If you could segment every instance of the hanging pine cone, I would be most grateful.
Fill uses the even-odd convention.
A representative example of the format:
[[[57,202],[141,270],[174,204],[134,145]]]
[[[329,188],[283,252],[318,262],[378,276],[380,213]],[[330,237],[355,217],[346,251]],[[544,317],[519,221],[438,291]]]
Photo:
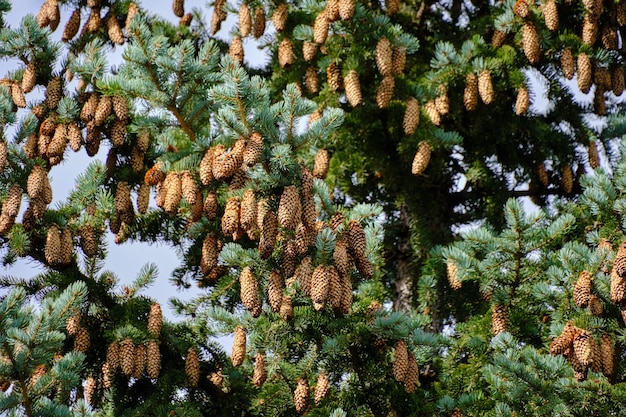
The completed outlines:
[[[555,0],[546,0],[546,2],[543,6],[543,10],[544,20],[546,27],[551,31],[557,31],[559,24],[559,18],[557,5]]]
[[[53,137],[51,139],[46,151],[46,156],[51,159],[56,157],[62,160],[67,143],[68,139],[67,134],[67,129],[66,125],[60,124],[56,126]]]
[[[492,321],[492,328],[494,336],[496,336],[501,333],[507,331],[509,322],[509,316],[508,311],[505,305],[501,304],[496,304],[493,306]]]
[[[431,147],[428,141],[423,141],[419,143],[418,148],[414,157],[411,170],[412,174],[417,176],[422,174],[428,166],[430,159],[431,151]]]
[[[320,265],[315,268],[311,277],[311,297],[315,310],[318,311],[323,310],[328,299],[330,287],[330,280],[331,276],[328,269],[325,265]]]
[[[529,93],[528,89],[524,86],[519,88],[517,97],[516,101],[516,105],[515,109],[516,115],[521,116],[526,115],[530,105]]]
[[[239,227],[239,209],[240,205],[238,197],[232,197],[228,199],[222,219],[221,224],[224,235],[230,236],[234,234]]]
[[[497,48],[501,47],[504,43],[507,35],[506,32],[496,29],[495,29],[492,35],[491,41],[491,45],[495,48]]]
[[[603,306],[601,301],[600,298],[593,294],[591,294],[589,298],[588,304],[589,310],[593,316],[601,316],[603,313]]]
[[[447,261],[446,264],[447,273],[448,281],[451,287],[456,290],[460,289],[462,286],[462,282],[458,278],[458,266],[452,261]]]
[[[419,371],[417,361],[413,353],[409,351],[408,356],[408,366],[404,381],[405,391],[409,394],[415,391],[416,387],[420,386],[419,377]]]
[[[596,141],[590,141],[590,143],[588,149],[588,160],[590,165],[592,169],[596,169],[599,165],[599,158],[597,146]]]
[[[47,86],[46,93],[46,103],[49,109],[56,109],[63,95],[62,86],[62,82],[60,77],[53,77],[49,82]]]
[[[393,373],[394,377],[397,382],[404,382],[407,372],[409,366],[408,359],[408,351],[407,346],[405,340],[401,339],[396,343],[394,351],[393,368]]]
[[[128,376],[132,376],[134,369],[134,353],[135,347],[132,339],[127,337],[120,342],[119,347],[120,371],[121,369],[122,373]]]
[[[610,378],[614,373],[615,369],[614,362],[614,352],[615,352],[612,338],[610,334],[604,333],[601,338],[600,351],[602,367],[602,371],[604,375]]]
[[[578,74],[577,80],[579,89],[582,93],[587,94],[591,86],[592,80],[592,66],[591,61],[588,55],[584,53],[580,53],[577,60]]]
[[[333,254],[333,261],[336,268],[340,275],[344,276],[348,274],[350,268],[350,264],[348,252],[348,247],[346,243],[343,239],[339,239],[335,242],[335,246]]]
[[[606,106],[604,94],[604,86],[598,84],[594,92],[594,98],[593,103],[594,109],[594,113],[601,116],[605,114],[606,110]]]
[[[375,52],[376,64],[379,71],[382,76],[385,77],[391,76],[393,73],[392,56],[392,50],[390,41],[384,36],[378,40]]]
[[[78,312],[66,320],[66,329],[69,336],[75,336],[78,332],[81,326],[81,319],[82,315]]]
[[[240,326],[236,326],[234,335],[232,351],[231,356],[232,364],[236,367],[240,366],[243,362],[246,354],[246,330]]]
[[[142,377],[146,367],[147,350],[144,344],[140,344],[135,346],[134,350],[133,367],[133,375],[132,373],[133,378],[138,379]]]
[[[304,61],[308,62],[312,61],[317,51],[317,43],[309,41],[304,41],[302,46],[302,50]]]
[[[161,366],[161,356],[158,344],[155,340],[150,340],[147,345],[146,368],[146,373],[149,378],[154,379],[158,378],[160,372]]]
[[[365,252],[366,248],[366,236],[363,227],[359,221],[355,220],[349,221],[347,226],[346,233],[347,242],[355,260],[366,258]]]
[[[22,90],[22,87],[16,82],[12,82],[10,85],[10,90],[12,98],[14,105],[20,108],[26,108],[27,104],[26,99]]]
[[[105,18],[106,25],[107,31],[108,36],[111,41],[112,42],[117,45],[123,45],[125,41],[124,35],[122,31],[121,27],[116,17],[111,14]]]
[[[296,187],[292,185],[284,188],[279,204],[277,213],[279,226],[286,229],[295,230],[301,214],[300,198]]]
[[[342,315],[342,309],[343,287],[341,278],[338,272],[334,266],[328,266],[326,269],[329,276],[329,286],[328,301],[332,309],[336,315]]]
[[[524,20],[530,13],[530,9],[529,5],[526,0],[517,0],[514,5],[513,12]]]
[[[277,270],[272,270],[270,273],[267,286],[267,296],[269,305],[273,312],[279,312],[281,305],[283,293],[283,285],[282,278],[280,274]]]
[[[195,387],[198,385],[200,374],[199,360],[198,355],[196,351],[193,347],[190,347],[187,352],[185,363],[185,371],[187,378],[187,383],[189,387]]]
[[[173,0],[172,8],[174,15],[180,18],[184,15],[184,0]]]
[[[591,46],[593,46],[596,42],[599,30],[598,24],[597,17],[589,14],[586,14],[583,19],[582,29],[581,34],[581,38],[584,44]]]
[[[254,21],[252,31],[252,33],[255,39],[259,39],[264,34],[266,26],[266,22],[265,11],[263,7],[256,7],[254,15]]]
[[[219,181],[223,181],[233,176],[238,171],[239,171],[243,163],[243,157],[246,145],[246,140],[240,138],[230,150],[225,150],[223,145],[216,146],[214,152],[213,167],[213,176]]]
[[[341,285],[342,283],[342,294],[341,309],[341,313],[345,315],[349,314],[352,306],[353,295],[352,290],[352,283],[348,274],[342,277]]]
[[[242,41],[240,36],[234,35],[232,39],[229,49],[229,55],[232,60],[242,65],[244,61],[244,50]]]
[[[313,171],[313,176],[316,178],[324,179],[328,173],[330,157],[328,151],[325,149],[321,149],[316,153]]]
[[[309,388],[308,381],[304,378],[299,378],[297,381],[297,386],[294,392],[294,403],[296,411],[299,415],[307,414],[306,413],[308,407],[309,395]]]
[[[22,77],[21,88],[24,93],[28,93],[32,91],[36,84],[37,76],[37,67],[36,62],[32,61],[28,63],[25,69]]]
[[[263,354],[257,351],[255,358],[255,363],[253,372],[252,381],[253,385],[260,388],[263,385],[267,378],[267,371],[265,367],[265,358]]]
[[[328,374],[326,371],[321,371],[318,375],[317,381],[314,392],[314,401],[316,405],[319,405],[323,399],[327,394],[329,392],[330,386]]]
[[[395,85],[395,78],[392,76],[385,76],[381,82],[377,90],[376,97],[376,102],[379,108],[383,109],[388,107],[393,96]]]
[[[90,346],[90,334],[86,328],[81,327],[77,332],[74,341],[74,345],[73,350],[77,352],[87,353]]]
[[[149,334],[155,339],[159,337],[161,331],[162,325],[162,311],[159,303],[153,302],[151,305],[150,311],[148,316],[147,329]]]
[[[561,67],[563,74],[568,80],[572,79],[575,72],[575,64],[573,54],[571,48],[566,47],[562,52],[560,59]]]
[[[304,78],[304,82],[306,89],[309,94],[315,94],[319,92],[319,83],[316,66],[309,66],[306,71]]]
[[[489,70],[482,70],[478,78],[478,92],[480,97],[484,104],[488,105],[492,103],[494,98],[494,91],[492,81],[491,74]]]
[[[352,19],[355,13],[356,5],[354,0],[339,0],[338,5],[338,10],[341,20],[347,21]]]
[[[392,51],[392,74],[396,76],[401,75],[404,71],[406,63],[406,48],[402,47],[394,47]]]
[[[321,11],[317,16],[314,22],[313,31],[313,41],[317,44],[323,44],[326,40],[328,35],[329,23],[328,17],[326,11]]]
[[[270,257],[273,251],[276,242],[276,238],[278,230],[278,221],[275,213],[269,210],[265,215],[263,219],[260,238],[258,247],[260,256],[262,259],[266,259]]]
[[[346,97],[349,103],[352,107],[356,107],[362,103],[362,97],[358,74],[355,70],[350,70],[344,79],[344,84],[346,93]]]
[[[46,261],[49,265],[55,265],[59,263],[61,256],[61,235],[58,227],[56,224],[52,224],[48,229],[46,241],[44,249],[44,253]]]
[[[65,228],[61,234],[60,242],[61,254],[60,259],[60,263],[66,265],[72,262],[73,248],[74,250],[73,243],[73,238],[71,230],[69,228]]]
[[[109,371],[114,372],[119,368],[120,364],[119,348],[119,344],[117,341],[113,341],[113,342],[109,344],[106,354],[106,361],[109,365]]]
[[[80,238],[79,242],[82,249],[86,257],[92,257],[96,255],[98,251],[98,239],[96,236],[92,226],[87,224],[82,227],[80,234]]]
[[[279,63],[282,68],[286,68],[292,65],[295,60],[295,56],[292,43],[289,38],[284,38],[280,43],[278,47],[278,59]]]
[[[437,90],[438,94],[434,101],[437,112],[442,116],[448,114],[449,110],[449,100],[447,92],[447,87],[444,85],[440,85]]]
[[[419,123],[420,110],[419,109],[419,104],[416,98],[412,97],[408,100],[405,112],[403,122],[403,127],[405,135],[412,135],[415,131]]]
[[[93,396],[95,393],[97,386],[97,382],[93,375],[89,375],[86,379],[85,381],[84,390],[84,398],[87,404],[94,405],[93,400]]]
[[[593,352],[593,348],[592,344],[593,340],[591,334],[586,330],[581,330],[574,338],[573,342],[574,356],[577,360],[582,366],[586,367],[590,366],[594,359],[592,354]]]
[[[473,73],[469,73],[466,78],[466,82],[464,92],[464,105],[467,111],[472,111],[476,109],[478,102],[478,77]]]
[[[312,261],[310,257],[305,257],[300,264],[296,269],[295,275],[296,279],[300,285],[300,287],[304,294],[311,297],[312,278],[314,269],[313,266]]]
[[[341,90],[342,86],[341,69],[339,65],[335,62],[331,62],[327,69],[327,81],[330,89],[334,92],[338,92]]]
[[[255,276],[250,267],[245,267],[241,272],[239,280],[240,282],[240,298],[247,311],[255,318],[261,314],[262,308],[258,295],[258,284]]]
[[[582,271],[579,276],[574,288],[574,300],[576,305],[581,308],[587,308],[591,294],[591,290],[592,286],[591,281],[591,274],[587,271]]]
[[[561,170],[561,188],[565,194],[571,194],[573,190],[574,178],[573,170],[569,164],[565,164]]]
[[[251,33],[252,25],[252,20],[251,13],[249,7],[247,3],[243,2],[240,7],[238,17],[240,36],[243,38],[247,37]]]
[[[274,26],[277,32],[281,32],[284,30],[288,15],[288,7],[287,3],[282,3],[277,6],[272,15],[271,19]]]

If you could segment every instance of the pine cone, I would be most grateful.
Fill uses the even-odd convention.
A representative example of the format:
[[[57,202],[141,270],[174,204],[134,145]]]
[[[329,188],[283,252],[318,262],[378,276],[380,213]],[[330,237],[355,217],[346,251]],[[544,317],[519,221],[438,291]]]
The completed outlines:
[[[343,296],[343,286],[341,278],[339,274],[334,266],[327,266],[326,269],[327,273],[329,276],[329,285],[328,300],[331,307],[335,314],[339,315],[343,314],[342,306]]]
[[[95,393],[97,386],[97,382],[95,378],[91,375],[90,375],[86,378],[85,382],[84,391],[84,398],[87,403],[91,405],[93,405],[93,396]]]
[[[49,265],[55,265],[60,262],[61,254],[61,235],[59,229],[56,224],[52,224],[48,229],[46,241],[44,249],[44,253],[46,261]]]
[[[478,78],[478,92],[480,97],[484,104],[488,105],[492,103],[494,98],[494,93],[490,71],[484,69],[480,74]]]
[[[614,347],[612,338],[610,334],[604,333],[601,338],[600,351],[601,360],[602,366],[602,372],[606,377],[611,378],[615,372],[614,359]]]
[[[388,107],[393,96],[395,85],[395,78],[392,76],[385,76],[381,82],[377,90],[376,97],[376,101],[379,108],[383,109]]]
[[[289,38],[284,38],[280,43],[278,47],[278,61],[282,68],[286,68],[292,65],[295,60],[295,56],[293,48],[293,44]]]
[[[329,378],[327,372],[323,371],[318,374],[317,382],[315,387],[314,396],[314,401],[316,405],[319,405],[323,399],[327,394],[330,388]]]
[[[495,29],[492,35],[491,41],[491,45],[496,48],[497,48],[501,47],[504,43],[507,35],[506,32],[496,29]]]
[[[32,91],[36,84],[37,76],[37,66],[35,61],[29,62],[24,71],[22,78],[21,88],[24,93],[28,93]]]
[[[475,110],[477,106],[478,102],[478,77],[473,73],[469,73],[466,78],[466,83],[464,93],[464,105],[467,111],[471,111]]]
[[[557,5],[555,0],[546,0],[546,2],[543,6],[544,21],[547,28],[551,31],[557,31],[559,24],[559,18]]]
[[[317,43],[309,41],[304,41],[302,47],[303,56],[305,61],[308,62],[312,61],[315,56],[317,49]]]
[[[255,363],[253,372],[252,381],[253,385],[260,388],[263,385],[267,378],[267,372],[265,366],[265,358],[263,354],[257,351],[255,358]]]
[[[331,62],[327,69],[327,81],[330,89],[334,92],[338,92],[341,90],[342,86],[341,70],[339,66],[336,62]]]
[[[86,257],[92,257],[96,255],[98,251],[98,239],[96,236],[92,226],[87,224],[82,227],[80,234],[80,239],[79,243]]]
[[[296,269],[294,276],[300,285],[301,290],[308,296],[311,297],[312,285],[312,279],[314,268],[310,257],[305,257],[300,264]]]
[[[523,85],[518,91],[517,99],[516,100],[516,105],[515,109],[516,115],[521,116],[526,115],[530,105],[529,93],[528,89]],[[555,0],[550,0],[553,1]]]
[[[356,107],[362,103],[362,97],[358,74],[355,70],[351,70],[344,79],[344,84],[346,93],[346,97],[349,103],[352,107]]]
[[[242,41],[240,36],[234,35],[232,39],[229,49],[229,55],[232,60],[242,65],[244,61],[244,50]]]
[[[316,67],[311,66],[306,69],[304,78],[304,82],[306,89],[309,94],[315,94],[319,92],[319,83],[317,71]]]
[[[418,101],[413,97],[408,100],[405,112],[403,122],[403,127],[405,135],[412,135],[416,129],[419,124],[419,118],[420,114],[419,105]]]
[[[71,230],[69,228],[65,228],[62,232],[60,241],[61,245],[60,246],[61,250],[60,263],[66,265],[72,262],[73,248],[74,250],[73,242],[73,238]]]
[[[352,19],[355,13],[356,5],[354,0],[339,0],[338,7],[339,15],[342,20],[347,21]]]
[[[272,270],[270,273],[267,286],[267,296],[269,305],[273,312],[279,312],[281,307],[283,292],[283,285],[282,278],[280,274],[277,270]]]
[[[9,189],[7,196],[3,203],[2,208],[2,215],[8,217],[15,218],[19,212],[21,204],[22,196],[22,191],[21,187],[17,184],[13,184]],[[47,176],[43,170],[45,176],[47,181]],[[30,197],[35,199],[39,197],[37,197]]]
[[[62,87],[62,82],[60,77],[55,77],[50,80],[47,86],[46,93],[46,103],[49,109],[56,109],[61,98],[63,94]]]
[[[278,221],[275,214],[271,211],[268,211],[264,217],[262,225],[260,238],[258,246],[260,255],[262,259],[266,259],[270,257],[273,251],[276,242],[276,238],[278,230]]]
[[[227,201],[223,217],[222,218],[221,224],[224,235],[230,236],[237,232],[237,230],[239,227],[239,207],[240,205],[238,197],[231,197]]]
[[[214,148],[209,148],[205,153],[200,163],[199,174],[202,185],[210,185],[214,178],[213,173]]]
[[[306,413],[308,407],[309,395],[309,388],[308,381],[304,378],[299,378],[297,381],[297,386],[294,392],[294,403],[296,411],[299,415],[307,414]]]
[[[393,373],[394,377],[397,382],[404,382],[406,377],[409,366],[408,359],[408,352],[407,345],[405,340],[401,339],[396,343],[394,351],[393,368]]]
[[[317,44],[324,44],[327,38],[329,26],[329,22],[326,11],[322,11],[322,12],[318,14],[314,22],[313,31],[313,41]]]
[[[500,333],[507,331],[509,322],[509,316],[508,311],[505,305],[501,304],[496,304],[493,306],[492,321],[492,328],[494,336],[498,335]]]
[[[8,149],[7,144],[4,140],[0,139],[0,173],[2,173],[8,164]]]
[[[420,142],[412,163],[412,168],[411,170],[412,174],[418,176],[424,173],[429,164],[431,152],[431,148],[430,144],[426,141]]]
[[[277,32],[281,32],[284,30],[288,15],[288,6],[286,3],[282,3],[277,6],[272,15],[272,22]]]
[[[255,318],[261,314],[262,308],[258,295],[258,285],[257,280],[250,267],[245,267],[240,274],[240,298],[247,311]]]
[[[404,383],[405,391],[409,394],[415,391],[416,387],[420,386],[419,377],[419,371],[417,362],[415,357],[413,353],[409,351],[407,360],[408,364],[407,371],[405,376]]]
[[[328,151],[325,149],[321,149],[316,153],[314,166],[313,171],[313,176],[316,178],[324,179],[328,173],[329,165],[329,161],[330,159]]]
[[[586,14],[583,19],[581,35],[582,42],[587,45],[593,46],[596,42],[599,30],[598,24],[597,17],[589,14]]]
[[[90,346],[90,334],[86,328],[81,327],[77,332],[74,341],[74,345],[73,350],[78,352],[87,353]]]
[[[319,311],[324,308],[328,299],[330,287],[330,275],[327,267],[323,265],[319,265],[314,270],[311,279],[311,298],[313,302],[315,310]]]
[[[586,330],[580,330],[574,338],[573,342],[574,356],[579,363],[584,367],[589,367],[593,361],[593,348],[592,344],[593,340],[591,334]]]
[[[150,340],[147,345],[146,368],[146,373],[149,378],[154,379],[158,378],[160,372],[161,366],[161,356],[158,344],[155,340]]]
[[[406,63],[406,48],[402,47],[394,47],[392,51],[392,74],[396,76],[401,75],[404,71]]]
[[[159,303],[153,302],[151,306],[150,311],[148,316],[147,329],[149,334],[155,339],[159,337],[161,331],[162,325],[162,311]]]
[[[561,68],[563,74],[568,80],[572,79],[575,72],[575,64],[573,54],[571,48],[567,47],[563,51],[560,58]]]
[[[109,14],[105,19],[107,30],[107,34],[109,38],[114,44],[119,45],[123,45],[125,41],[124,35],[122,31],[121,27],[115,15]]]
[[[295,230],[301,214],[300,198],[296,187],[292,185],[284,188],[278,207],[278,223],[280,227],[291,230]]]
[[[292,299],[291,297],[286,295],[282,295],[280,308],[279,311],[280,315],[283,320],[288,321],[292,320],[294,316],[294,312],[293,308]]]
[[[10,85],[10,90],[13,102],[18,108],[26,108],[27,104],[26,99],[22,90],[22,87],[16,82],[12,82]]]
[[[459,280],[457,276],[458,272],[458,267],[455,263],[451,261],[447,261],[446,263],[448,280],[450,284],[451,288],[452,288],[456,290],[460,289],[462,286],[462,281]]]
[[[235,329],[231,358],[234,367],[238,367],[243,363],[246,353],[246,332],[244,328],[238,325]]]
[[[119,348],[119,344],[117,341],[113,341],[107,348],[106,357],[106,361],[109,365],[109,371],[114,372],[119,368],[120,364]]]
[[[192,387],[196,387],[198,384],[200,375],[199,360],[198,355],[196,351],[193,347],[190,347],[187,352],[185,363],[185,374],[186,372],[188,386]]]
[[[528,16],[530,12],[530,8],[526,0],[517,0],[514,5],[513,12],[517,15],[523,19],[524,19]]]
[[[215,192],[211,191],[207,195],[205,199],[203,207],[205,215],[208,220],[213,220],[217,217],[218,207],[217,196]]]
[[[238,17],[240,36],[243,38],[247,37],[251,32],[252,24],[252,20],[251,13],[249,7],[247,3],[243,2],[240,7]]]
[[[574,180],[574,174],[572,170],[571,165],[565,164],[561,169],[561,188],[565,194],[571,194],[573,190]]]
[[[576,305],[581,308],[587,308],[591,294],[591,290],[592,286],[591,281],[591,274],[587,271],[582,271],[579,276],[574,288],[574,300]]]
[[[128,376],[132,376],[134,369],[134,353],[135,347],[132,339],[127,337],[120,342],[119,349],[120,369],[122,373]]]
[[[80,328],[81,327],[80,322],[81,324],[81,316],[80,312],[78,312],[66,320],[66,329],[69,336],[75,336]]]
[[[588,55],[584,53],[580,53],[577,60],[578,72],[578,77],[577,79],[579,88],[582,93],[587,94],[591,86],[592,80],[592,66],[591,61]]]
[[[254,21],[253,26],[252,33],[255,39],[259,39],[264,34],[266,26],[266,22],[265,11],[263,7],[256,7],[254,15]]]
[[[180,17],[184,16],[184,0],[173,0],[172,8],[174,15],[180,18]]]
[[[134,350],[133,367],[133,375],[132,373],[133,378],[138,379],[142,377],[144,372],[146,368],[147,354],[147,350],[145,345],[140,344],[135,346]]]
[[[385,0],[385,9],[387,10],[387,14],[389,15],[393,15],[399,12],[400,6],[400,0]]]
[[[376,48],[375,55],[377,67],[380,73],[383,77],[387,77],[393,75],[392,56],[392,50],[390,41],[384,36],[378,40]]]

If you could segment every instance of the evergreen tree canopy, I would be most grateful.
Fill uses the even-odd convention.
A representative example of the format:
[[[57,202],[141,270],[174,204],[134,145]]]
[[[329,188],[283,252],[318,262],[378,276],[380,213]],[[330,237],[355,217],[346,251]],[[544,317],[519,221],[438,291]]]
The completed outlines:
[[[610,416],[623,414],[626,301],[626,137],[626,121],[620,113],[624,80],[622,28],[626,23],[626,3],[600,1],[403,1],[217,1],[190,11],[183,0],[172,1],[173,17],[154,14],[148,5],[125,0],[45,0],[36,15],[25,14],[18,23],[6,20],[12,3],[0,0],[0,53],[10,68],[0,81],[0,253],[5,267],[24,259],[39,264],[41,273],[32,277],[0,276],[5,293],[0,302],[0,410],[14,416],[236,416],[431,416]],[[168,284],[182,290],[199,287],[198,297],[170,302],[180,321],[163,320],[163,307],[143,293],[157,278],[159,264],[128,265],[137,278],[126,285],[103,267],[110,236],[118,246],[142,242],[168,244],[181,259]],[[74,187],[65,200],[56,196],[49,180],[60,164],[72,163],[73,152],[86,152],[91,163],[77,169]],[[269,56],[262,66],[245,56],[244,42]],[[216,341],[223,335],[233,338],[231,353]]]

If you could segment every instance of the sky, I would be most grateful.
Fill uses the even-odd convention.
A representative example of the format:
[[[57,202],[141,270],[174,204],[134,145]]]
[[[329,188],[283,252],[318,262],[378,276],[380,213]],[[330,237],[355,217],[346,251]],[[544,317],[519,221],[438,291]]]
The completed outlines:
[[[182,319],[173,314],[168,302],[172,296],[184,300],[198,294],[198,290],[195,286],[189,290],[179,291],[168,281],[174,268],[180,266],[180,261],[177,257],[174,248],[164,244],[127,243],[120,245],[114,243],[112,233],[107,233],[108,256],[105,263],[104,270],[112,271],[119,279],[120,286],[132,282],[136,277],[142,266],[148,263],[155,263],[158,267],[158,276],[156,283],[141,293],[157,300],[161,305],[166,319],[172,321]],[[50,207],[54,207],[57,202],[64,201],[74,187],[75,176],[83,171],[92,160],[87,156],[83,147],[79,152],[75,153],[68,149],[63,162],[52,169],[50,175],[54,196],[54,200]],[[6,21],[10,27],[17,27],[24,16],[30,13],[36,15],[44,0],[23,0],[13,2],[13,9],[6,17]],[[28,278],[40,273],[42,269],[38,262],[26,259],[21,259],[7,267],[0,266],[0,275]],[[144,1],[143,4],[150,4],[150,12],[164,17],[174,22],[178,22],[178,18],[172,12],[171,1]],[[266,60],[265,54],[258,49],[252,40],[244,40],[245,53],[247,62],[253,61],[257,66]],[[205,17],[211,17],[211,11],[203,0],[185,0],[185,10],[190,12],[192,8],[201,8]],[[73,10],[61,5],[61,23],[53,35],[55,40],[60,41],[64,25]],[[232,14],[223,25],[216,37],[227,39],[230,31],[235,23],[236,19]],[[22,64],[14,60],[1,60],[0,71],[2,75]],[[122,46],[117,48],[111,55],[110,65],[118,66],[121,62]],[[39,86],[37,90],[27,95],[27,101],[39,100],[43,95],[43,87]],[[95,157],[104,161],[109,148],[103,144]],[[230,343],[229,338],[219,340],[227,347]],[[66,88],[75,88],[76,80]],[[23,202],[22,212],[27,206]],[[75,249],[82,255],[80,249]]]

